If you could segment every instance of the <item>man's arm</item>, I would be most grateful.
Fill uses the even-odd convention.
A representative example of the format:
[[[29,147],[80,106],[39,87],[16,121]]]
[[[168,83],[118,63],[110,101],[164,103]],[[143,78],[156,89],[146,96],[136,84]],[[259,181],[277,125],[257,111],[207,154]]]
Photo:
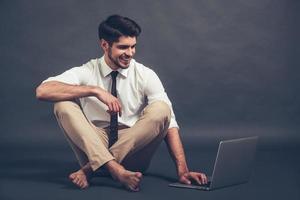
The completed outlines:
[[[84,97],[93,96],[97,98],[108,106],[109,109],[108,112],[120,112],[121,115],[121,104],[117,98],[112,95],[108,92],[101,88],[96,86],[77,85],[73,85],[64,83],[57,81],[51,81],[43,83],[37,87],[36,91],[36,95],[37,99],[47,101],[53,101],[51,102],[61,101],[72,100],[78,98]]]
[[[167,134],[165,138],[165,141],[168,147],[169,152],[176,166],[178,177],[180,182],[187,184],[191,184],[191,181],[195,181],[199,184],[206,184],[207,182],[207,178],[205,174],[197,172],[190,172],[188,168],[182,143],[180,137],[179,133],[178,128],[169,128]]]
[[[194,180],[199,184],[207,182],[207,178],[204,174],[196,172],[190,172],[187,165],[183,148],[181,140],[179,135],[178,128],[169,128],[166,136],[165,141],[168,147],[169,152],[175,163],[179,180],[179,181],[183,183],[190,184]],[[171,110],[171,123],[173,127],[177,126],[174,113],[172,109],[171,103],[168,97],[160,80],[154,71],[148,70],[145,76],[145,82],[146,84],[144,88],[145,89],[144,93],[145,93],[148,99],[148,105],[157,100],[161,100],[165,102],[170,106]]]

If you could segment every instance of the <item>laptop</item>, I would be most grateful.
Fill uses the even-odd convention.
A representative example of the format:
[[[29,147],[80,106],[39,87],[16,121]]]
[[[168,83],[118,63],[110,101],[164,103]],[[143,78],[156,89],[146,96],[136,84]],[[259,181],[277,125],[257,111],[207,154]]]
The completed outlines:
[[[183,184],[178,182],[169,184],[169,186],[175,187],[195,189],[206,190],[206,191],[229,186],[248,182],[250,177],[255,157],[256,152],[256,148],[258,137],[254,135],[254,137],[241,138],[237,139],[221,141],[219,145],[217,156],[214,165],[212,176],[208,178],[208,183],[204,185],[192,185]]]

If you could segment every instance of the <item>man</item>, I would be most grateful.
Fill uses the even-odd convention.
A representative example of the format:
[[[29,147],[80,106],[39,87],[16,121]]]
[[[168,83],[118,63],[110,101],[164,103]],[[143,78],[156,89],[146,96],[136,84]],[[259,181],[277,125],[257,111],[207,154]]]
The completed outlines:
[[[105,171],[131,191],[138,191],[142,175],[149,165],[152,157],[160,142],[164,139],[176,166],[179,181],[188,184],[194,181],[200,184],[208,183],[205,174],[196,172],[190,172],[187,165],[183,148],[180,138],[177,124],[171,103],[157,75],[152,70],[137,62],[133,59],[136,49],[137,38],[141,31],[140,26],[131,19],[113,14],[99,25],[99,35],[100,45],[104,52],[103,58],[94,59],[79,67],[75,67],[57,76],[48,78],[36,90],[37,99],[55,102],[54,111],[57,119],[81,166],[79,170],[70,174],[69,179],[81,189],[89,187],[89,181],[93,176],[95,171]]]

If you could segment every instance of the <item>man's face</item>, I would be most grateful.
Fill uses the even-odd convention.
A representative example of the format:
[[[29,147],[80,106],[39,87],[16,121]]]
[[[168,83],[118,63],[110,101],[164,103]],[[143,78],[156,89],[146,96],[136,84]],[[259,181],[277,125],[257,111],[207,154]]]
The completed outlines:
[[[113,69],[116,70],[119,68],[125,69],[129,67],[130,62],[133,57],[135,53],[136,41],[136,37],[122,36],[121,35],[118,42],[114,42],[111,46],[105,41],[102,41],[102,46],[105,52],[105,60],[108,65]]]

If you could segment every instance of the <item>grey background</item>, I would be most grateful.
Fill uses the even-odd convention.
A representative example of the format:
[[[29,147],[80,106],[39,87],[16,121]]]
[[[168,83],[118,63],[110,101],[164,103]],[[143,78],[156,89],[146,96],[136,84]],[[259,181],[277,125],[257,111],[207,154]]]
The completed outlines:
[[[15,171],[27,166],[29,171],[32,167],[32,160],[47,169],[48,163],[42,162],[47,155],[52,159],[64,158],[68,159],[72,154],[63,137],[54,119],[51,103],[40,102],[35,99],[35,88],[46,78],[60,73],[72,67],[81,65],[91,59],[103,55],[98,44],[97,31],[98,23],[111,14],[120,14],[135,19],[142,27],[142,33],[138,40],[136,60],[154,69],[161,79],[173,104],[187,153],[198,152],[204,149],[215,149],[219,140],[252,135],[260,135],[259,150],[268,150],[287,151],[297,152],[299,148],[300,97],[299,92],[300,79],[299,60],[299,1],[294,0],[219,0],[111,1],[81,1],[77,0],[47,1],[18,1],[0,0],[0,13],[1,27],[0,31],[1,71],[0,77],[1,97],[1,131],[0,140],[2,160],[12,160],[1,165],[4,169],[12,169],[8,175],[2,175],[3,181],[14,177]],[[299,166],[299,159],[293,156],[290,161],[291,166]],[[75,159],[71,157],[69,167],[76,169]],[[52,158],[50,154],[62,155],[64,151],[65,157]],[[190,156],[191,166],[198,166]],[[205,156],[213,161],[214,153]],[[273,160],[281,161],[285,154],[280,158],[275,156]],[[59,168],[61,162],[57,161],[55,167]],[[63,171],[57,174],[68,173]]]

